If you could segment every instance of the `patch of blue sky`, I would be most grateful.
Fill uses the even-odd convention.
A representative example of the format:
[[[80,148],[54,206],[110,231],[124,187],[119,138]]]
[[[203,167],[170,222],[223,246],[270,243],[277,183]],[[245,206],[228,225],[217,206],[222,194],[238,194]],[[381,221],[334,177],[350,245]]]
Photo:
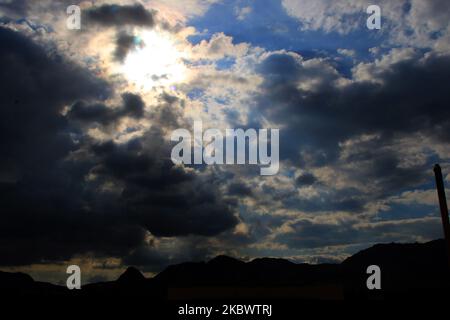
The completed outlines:
[[[189,37],[190,41],[195,44],[205,39],[209,39],[215,33],[222,32],[233,37],[235,43],[246,42],[272,51],[283,49],[297,52],[303,55],[312,56],[320,51],[335,53],[338,48],[350,48],[356,51],[363,57],[369,55],[369,48],[380,46],[388,35],[376,30],[367,30],[365,22],[366,12],[360,12],[361,28],[344,35],[337,32],[309,31],[302,31],[300,21],[288,15],[282,5],[280,0],[247,1],[232,0],[215,4],[202,16],[191,19],[189,23],[202,33]],[[243,20],[237,19],[236,8],[247,6],[252,8]]]
[[[228,105],[230,104],[230,100],[227,98],[217,97],[213,100],[215,100],[215,102],[221,105]]]
[[[195,88],[193,89],[187,93],[187,96],[192,100],[199,100],[204,96],[205,90],[200,88]]]
[[[236,59],[231,57],[226,57],[222,59],[221,59],[216,62],[216,69],[219,70],[225,70],[230,69],[235,65]]]
[[[438,204],[434,205],[430,205],[417,203],[401,204],[403,203],[394,203],[390,205],[390,209],[386,211],[379,212],[377,216],[377,220],[382,221],[400,220],[407,219],[411,219],[429,217],[433,217],[440,218]]]
[[[12,19],[7,17],[0,17],[0,24],[4,24],[6,25],[12,23],[26,25],[31,29],[36,32],[40,30],[42,30],[46,32],[47,33],[51,33],[55,31],[52,27],[52,26],[39,23],[35,23],[35,22],[25,18],[16,19]]]
[[[203,66],[211,64],[211,61],[210,61],[206,59],[193,60],[187,59],[183,59],[183,63],[187,65],[188,66],[196,67],[197,66]]]

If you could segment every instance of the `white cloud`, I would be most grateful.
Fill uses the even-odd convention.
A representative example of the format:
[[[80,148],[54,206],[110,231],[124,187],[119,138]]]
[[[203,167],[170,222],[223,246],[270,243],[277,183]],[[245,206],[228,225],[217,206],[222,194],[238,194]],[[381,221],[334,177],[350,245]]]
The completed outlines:
[[[233,44],[233,37],[228,36],[221,32],[213,35],[209,41],[203,40],[197,45],[192,48],[193,58],[202,59],[210,59],[217,60],[226,57],[242,57],[248,52],[250,45],[246,43]]]
[[[399,196],[392,197],[389,201],[395,203],[407,205],[414,204],[420,204],[432,206],[438,205],[438,200],[436,190],[431,189],[429,190],[418,190],[408,191],[404,192]],[[447,194],[450,191],[450,190],[447,190]]]
[[[252,12],[252,8],[248,6],[244,7],[236,7],[235,10],[235,14],[237,19],[242,21],[243,20]]]
[[[427,1],[419,0],[400,0],[396,1],[386,0],[380,0],[376,3],[381,7],[382,15],[382,32],[387,35],[391,42],[397,44],[416,47],[430,47],[440,51],[448,52],[450,48],[449,41],[450,2],[446,0],[431,0]],[[335,1],[331,0],[283,0],[282,4],[288,14],[299,20],[302,30],[321,30],[327,32],[335,32],[346,34],[357,29],[366,28],[366,20],[368,16],[366,10],[369,4],[364,0]]]
[[[163,11],[172,16],[180,21],[185,22],[190,18],[197,16],[201,16],[205,14],[211,5],[220,1],[221,0],[147,0],[146,3],[147,7],[154,9]]]
[[[345,49],[339,48],[337,51],[339,54],[344,56],[351,57],[355,57],[356,53],[356,51],[354,50],[349,49]]]

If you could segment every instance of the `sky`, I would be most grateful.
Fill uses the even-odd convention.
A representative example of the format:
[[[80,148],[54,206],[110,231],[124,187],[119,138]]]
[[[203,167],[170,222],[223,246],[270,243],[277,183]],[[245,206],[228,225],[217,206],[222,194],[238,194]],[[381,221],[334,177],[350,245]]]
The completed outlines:
[[[0,0],[0,202],[0,270],[27,272],[37,279],[65,284],[67,266],[74,264],[81,266],[83,283],[114,279],[131,264],[151,276],[173,263],[203,261],[223,253],[246,261],[258,257],[278,257],[301,263],[339,262],[354,253],[378,243],[427,241],[443,237],[432,168],[438,161],[442,166],[446,184],[450,183],[450,2],[445,0],[347,1],[321,0],[144,0],[54,1]],[[171,133],[178,128],[190,128],[200,119],[207,128],[280,128],[280,171],[274,176],[260,176],[258,167],[250,165],[175,165],[171,160]],[[366,7],[375,4],[381,6],[381,30],[368,30]],[[67,27],[67,6],[75,4],[81,8],[81,29]]]

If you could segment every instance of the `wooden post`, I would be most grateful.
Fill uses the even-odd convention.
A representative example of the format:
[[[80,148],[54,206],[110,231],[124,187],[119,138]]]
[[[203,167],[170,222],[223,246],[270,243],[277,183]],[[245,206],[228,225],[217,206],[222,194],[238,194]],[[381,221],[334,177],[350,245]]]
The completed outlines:
[[[437,192],[438,192],[439,202],[442,221],[444,232],[447,248],[447,254],[450,267],[450,224],[449,220],[448,209],[446,200],[445,189],[442,175],[441,168],[438,163],[434,167],[434,171],[435,175]]]

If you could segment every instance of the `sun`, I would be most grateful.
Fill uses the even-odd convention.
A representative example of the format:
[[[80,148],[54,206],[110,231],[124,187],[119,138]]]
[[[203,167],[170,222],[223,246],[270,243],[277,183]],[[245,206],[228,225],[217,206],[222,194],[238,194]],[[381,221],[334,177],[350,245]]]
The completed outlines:
[[[181,44],[174,36],[167,32],[152,30],[142,32],[136,39],[136,49],[128,54],[121,68],[123,73],[127,79],[142,90],[149,90],[155,87],[168,87],[181,82],[186,78],[187,68],[183,61],[186,57],[186,53],[182,48]]]

